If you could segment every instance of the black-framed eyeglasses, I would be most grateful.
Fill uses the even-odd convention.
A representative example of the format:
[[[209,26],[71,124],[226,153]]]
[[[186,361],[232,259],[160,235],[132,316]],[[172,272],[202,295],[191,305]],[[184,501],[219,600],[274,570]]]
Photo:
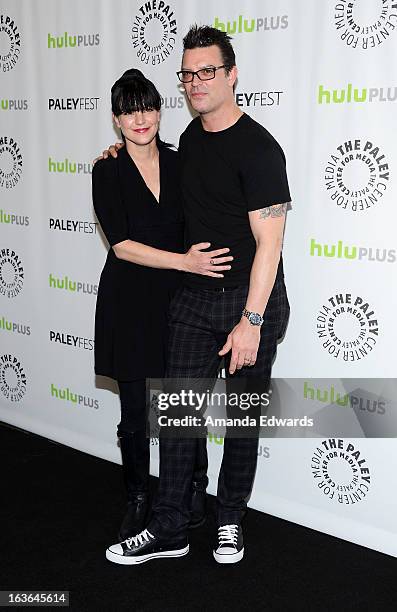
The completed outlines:
[[[211,66],[205,67],[197,71],[183,70],[179,71],[176,73],[179,79],[183,83],[187,83],[193,81],[195,75],[202,81],[210,80],[215,78],[216,71],[222,68],[226,68],[225,64],[220,66],[216,67]]]

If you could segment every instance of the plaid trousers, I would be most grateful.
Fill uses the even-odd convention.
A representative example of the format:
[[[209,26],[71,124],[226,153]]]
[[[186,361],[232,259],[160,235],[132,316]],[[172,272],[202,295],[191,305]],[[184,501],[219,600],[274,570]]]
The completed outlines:
[[[249,286],[239,286],[234,288],[216,289],[196,289],[180,287],[171,302],[169,313],[170,334],[166,378],[214,379],[214,385],[222,357],[218,354],[231,330],[240,320],[249,290]],[[206,445],[206,438],[163,438],[160,431],[160,474],[158,491],[148,529],[158,536],[171,538],[185,535],[190,518],[191,486],[196,454],[200,450],[197,445]],[[226,436],[224,440],[223,458],[218,479],[217,500],[217,524],[239,524],[246,510],[246,504],[252,488],[256,470],[258,438],[230,438]],[[265,312],[255,366],[244,366],[232,375],[228,372],[231,356],[231,350],[225,357],[226,378],[251,377],[263,380],[269,385],[272,363],[276,353],[278,340],[284,335],[289,318],[289,305],[283,277],[275,281]]]

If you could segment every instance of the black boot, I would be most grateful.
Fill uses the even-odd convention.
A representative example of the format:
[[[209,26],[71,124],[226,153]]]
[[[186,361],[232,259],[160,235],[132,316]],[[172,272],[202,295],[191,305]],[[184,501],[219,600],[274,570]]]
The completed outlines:
[[[146,430],[141,430],[133,433],[123,433],[119,432],[119,440],[122,458],[123,473],[128,499],[127,511],[122,522],[119,532],[119,541],[122,541],[139,533],[145,528],[149,507],[149,479],[150,457],[150,440],[146,436]]]
[[[207,442],[205,438],[198,438],[197,441],[195,466],[192,483],[191,512],[191,517],[189,525],[189,529],[193,529],[199,527],[205,523],[206,519],[207,502],[206,489],[208,485],[207,468],[208,470]]]

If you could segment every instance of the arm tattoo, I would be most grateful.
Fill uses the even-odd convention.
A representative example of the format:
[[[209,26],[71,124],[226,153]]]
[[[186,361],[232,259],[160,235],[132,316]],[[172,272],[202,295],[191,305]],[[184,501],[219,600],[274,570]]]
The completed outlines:
[[[265,219],[269,217],[281,217],[285,215],[287,211],[287,209],[289,202],[285,202],[287,203],[276,204],[262,209],[260,209],[260,219]]]

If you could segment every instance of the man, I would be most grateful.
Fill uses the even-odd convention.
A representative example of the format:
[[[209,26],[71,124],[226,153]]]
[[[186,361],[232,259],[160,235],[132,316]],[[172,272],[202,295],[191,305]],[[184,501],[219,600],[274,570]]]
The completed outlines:
[[[178,74],[192,108],[200,114],[189,125],[180,139],[181,176],[186,230],[185,239],[187,248],[194,243],[209,241],[212,249],[228,245],[234,258],[232,268],[224,278],[207,278],[191,274],[172,302],[170,316],[170,339],[167,373],[169,379],[214,379],[224,355],[228,379],[259,380],[268,385],[278,339],[285,333],[289,309],[284,283],[281,253],[285,218],[290,197],[282,149],[268,131],[240,110],[235,101],[234,92],[237,75],[234,51],[227,34],[207,26],[193,26],[185,37],[181,70]],[[120,564],[136,564],[160,557],[178,557],[188,553],[187,529],[190,516],[190,493],[197,447],[203,440],[190,438],[165,438],[160,436],[160,475],[158,492],[151,519],[146,529],[135,537],[109,547],[106,553],[107,559]],[[235,563],[243,558],[244,549],[241,523],[255,476],[258,440],[256,435],[248,438],[225,437],[223,458],[218,481],[217,506],[218,540],[213,553],[218,563]]]

